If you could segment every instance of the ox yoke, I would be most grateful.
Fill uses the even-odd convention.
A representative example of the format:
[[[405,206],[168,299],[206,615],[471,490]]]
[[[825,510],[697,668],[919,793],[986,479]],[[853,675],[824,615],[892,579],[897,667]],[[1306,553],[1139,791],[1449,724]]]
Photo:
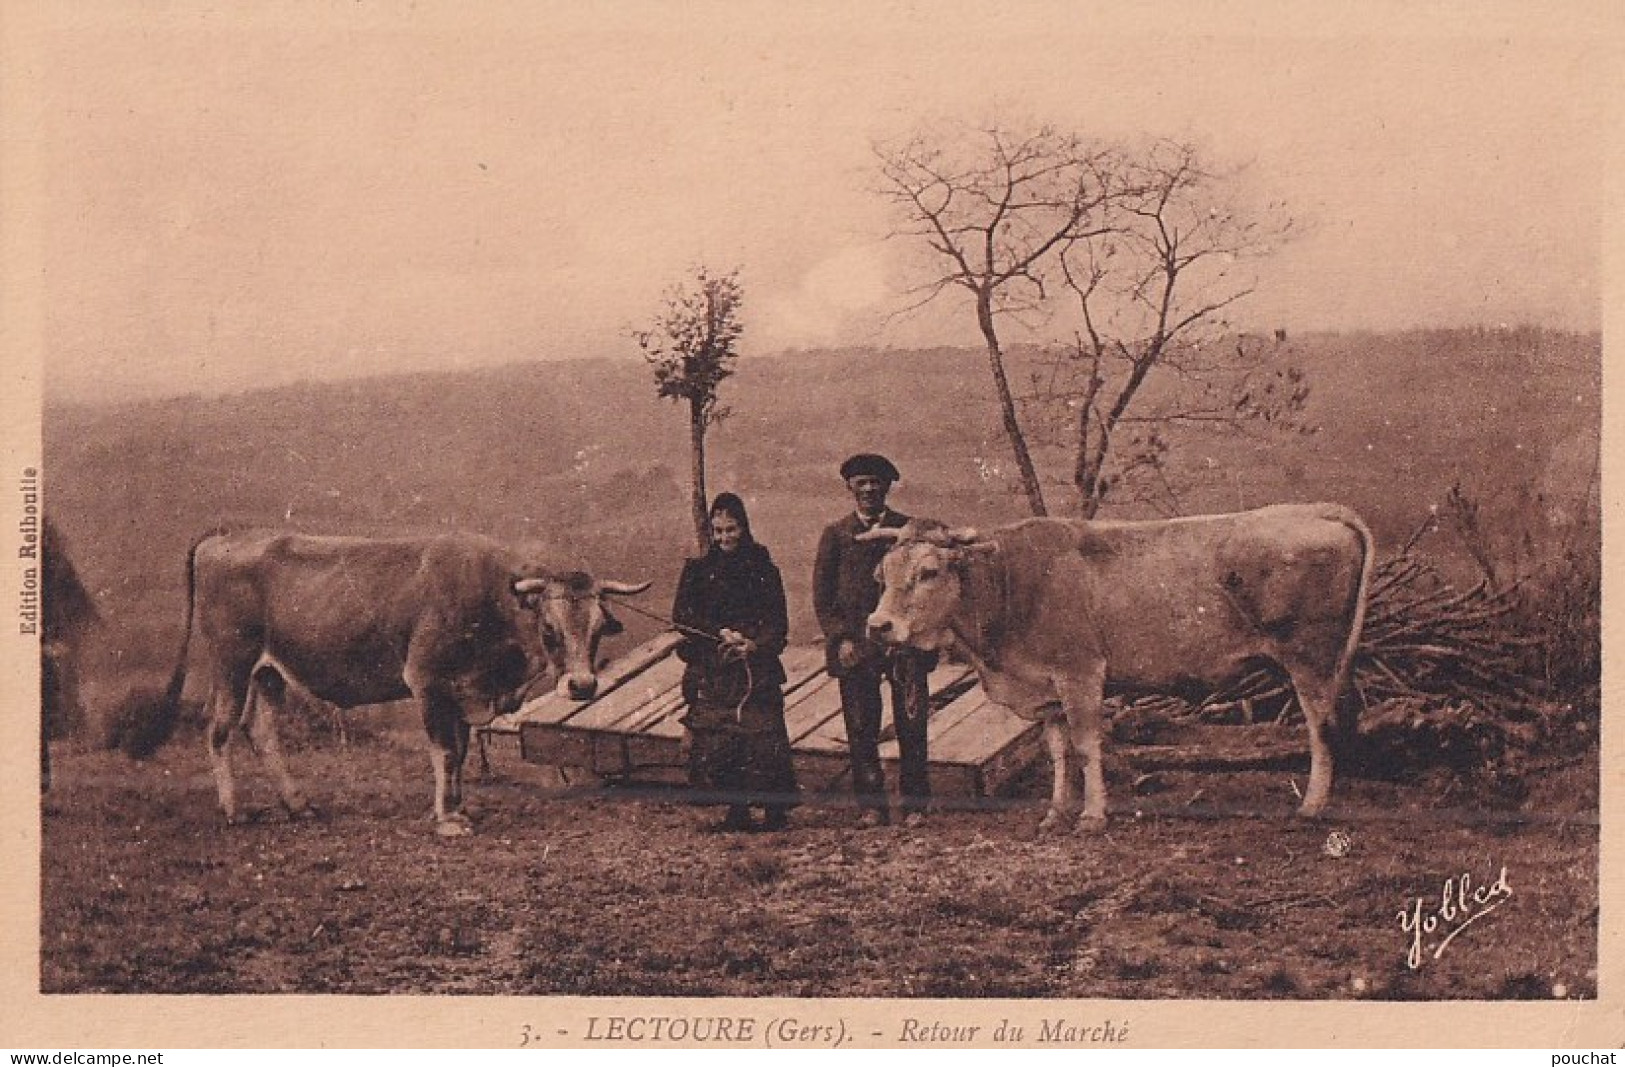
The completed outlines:
[[[955,628],[961,650],[971,657],[994,699],[1025,715],[1037,716],[1060,699],[1057,682],[1089,678],[1103,671],[1105,683],[1130,690],[1210,687],[1234,680],[1260,659],[1330,678],[1345,670],[1361,626],[1370,534],[1355,514],[1337,505],[1280,505],[1251,512],[1147,522],[1034,519],[988,532],[997,551],[969,558]]]

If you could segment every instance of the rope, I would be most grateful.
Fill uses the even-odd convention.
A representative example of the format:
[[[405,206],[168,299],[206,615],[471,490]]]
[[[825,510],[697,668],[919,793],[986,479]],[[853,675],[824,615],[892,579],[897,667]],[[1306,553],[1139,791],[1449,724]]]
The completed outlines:
[[[721,638],[708,632],[681,624],[666,616],[648,610],[623,600],[616,607],[628,610],[655,621],[661,622],[677,631],[689,636],[705,639],[717,644],[721,644]]]
[[[622,600],[617,606],[630,610],[654,621],[660,622],[685,635],[703,639],[720,646],[724,643],[718,635],[679,623],[668,617]],[[748,657],[742,657],[741,661],[745,669],[746,685],[743,694],[732,712],[737,724],[742,725],[742,717],[743,709],[753,695],[754,685],[754,677]]]

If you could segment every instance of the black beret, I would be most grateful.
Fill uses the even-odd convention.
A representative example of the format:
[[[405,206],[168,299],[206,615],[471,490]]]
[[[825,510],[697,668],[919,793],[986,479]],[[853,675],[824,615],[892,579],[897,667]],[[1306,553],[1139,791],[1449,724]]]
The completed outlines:
[[[869,453],[860,453],[850,457],[843,462],[840,468],[840,476],[845,479],[866,475],[877,477],[890,482],[899,482],[901,477],[896,467],[885,456]]]

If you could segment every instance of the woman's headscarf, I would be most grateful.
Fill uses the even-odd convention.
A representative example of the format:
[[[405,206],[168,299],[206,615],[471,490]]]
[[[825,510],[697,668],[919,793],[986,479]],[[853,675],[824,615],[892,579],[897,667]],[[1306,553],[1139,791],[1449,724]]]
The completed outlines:
[[[744,502],[739,496],[731,492],[719,493],[714,499],[708,513],[708,517],[713,517],[720,512],[725,513],[732,517],[740,527],[741,532],[740,547],[743,548],[755,544]]]

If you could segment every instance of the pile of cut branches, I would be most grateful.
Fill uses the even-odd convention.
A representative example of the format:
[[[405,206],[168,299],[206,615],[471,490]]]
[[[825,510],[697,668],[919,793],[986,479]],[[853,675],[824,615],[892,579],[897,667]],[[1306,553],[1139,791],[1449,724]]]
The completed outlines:
[[[1455,590],[1422,560],[1400,555],[1380,565],[1373,576],[1365,624],[1354,665],[1354,684],[1366,706],[1397,698],[1466,702],[1505,719],[1525,719],[1540,696],[1529,673],[1529,650],[1539,639],[1519,632],[1513,616],[1521,606],[1518,588],[1494,589],[1486,579],[1462,593]]]

